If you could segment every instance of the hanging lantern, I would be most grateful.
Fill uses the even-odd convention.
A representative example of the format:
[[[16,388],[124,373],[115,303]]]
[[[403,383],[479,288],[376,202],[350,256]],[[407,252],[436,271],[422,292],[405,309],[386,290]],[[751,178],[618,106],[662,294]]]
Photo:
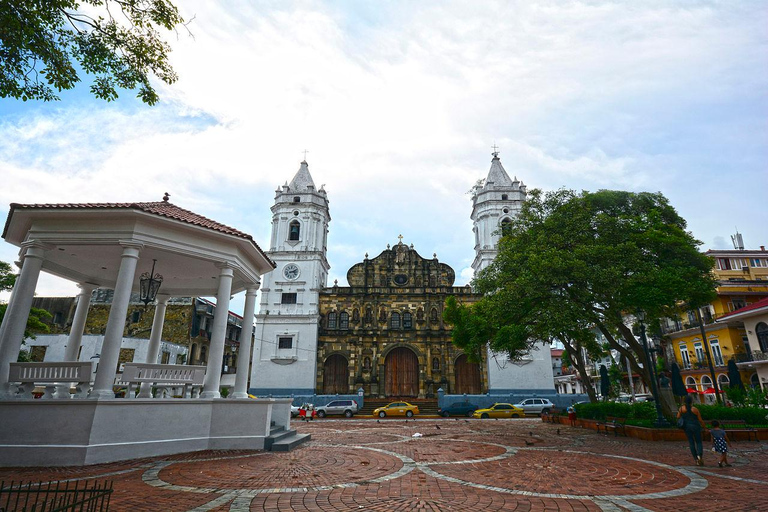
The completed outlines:
[[[140,279],[140,301],[144,303],[146,307],[151,302],[155,300],[163,278],[160,274],[155,274],[154,272],[156,261],[154,258],[151,272],[141,274]]]

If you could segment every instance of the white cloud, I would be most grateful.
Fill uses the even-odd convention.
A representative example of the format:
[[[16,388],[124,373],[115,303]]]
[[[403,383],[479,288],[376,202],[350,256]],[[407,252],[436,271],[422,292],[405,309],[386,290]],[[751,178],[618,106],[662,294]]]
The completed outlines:
[[[333,218],[329,240],[332,275],[344,281],[347,269],[367,252],[375,256],[401,233],[424,256],[435,252],[466,281],[473,255],[468,188],[489,169],[491,143],[499,143],[505,168],[531,187],[591,189],[612,188],[661,191],[668,195],[701,240],[712,240],[732,229],[719,212],[701,210],[702,197],[718,197],[718,204],[738,203],[757,214],[738,224],[748,241],[768,241],[764,201],[757,192],[768,185],[763,168],[767,155],[765,31],[766,6],[734,2],[726,4],[578,2],[412,2],[328,4],[324,2],[183,2],[184,17],[197,16],[191,26],[194,39],[181,32],[171,57],[181,79],[172,86],[159,85],[163,103],[151,109],[116,103],[62,104],[59,109],[2,116],[0,124],[0,203],[157,200],[168,190],[176,203],[253,233],[261,245],[267,246],[273,189],[291,178],[306,147],[313,177],[328,190]],[[723,187],[719,179],[725,162],[752,177],[751,187]],[[5,247],[0,258],[11,260],[16,249]]]

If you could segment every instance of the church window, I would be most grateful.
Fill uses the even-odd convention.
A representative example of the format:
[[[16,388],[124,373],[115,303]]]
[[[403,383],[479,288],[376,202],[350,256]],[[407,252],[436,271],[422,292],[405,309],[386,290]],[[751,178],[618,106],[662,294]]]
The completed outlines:
[[[348,329],[349,327],[349,316],[347,312],[341,312],[339,316],[339,328],[342,329]]]
[[[365,357],[364,360],[363,365],[363,369],[366,370],[370,370],[371,368],[371,360],[369,357]]]
[[[300,198],[299,196],[295,196],[294,198],[293,196],[293,201],[294,203],[298,203],[300,202]]]
[[[435,357],[432,361],[432,370],[435,371],[439,371],[440,369],[440,363],[439,358]]]
[[[410,312],[407,312],[403,313],[403,328],[406,329],[411,329],[412,327],[412,316]]]
[[[500,225],[502,233],[502,235],[507,235],[511,226],[511,221],[509,218],[505,218],[501,221]]]
[[[387,318],[387,314],[384,308],[380,309],[379,320],[381,323],[385,323]]]
[[[368,307],[366,309],[364,320],[366,324],[368,324],[372,323],[373,317],[372,312],[372,308]]]
[[[429,276],[429,285],[430,287],[434,287],[437,286],[437,280],[436,276],[432,275],[433,276]]]
[[[331,312],[328,314],[327,323],[327,328],[332,329],[336,329],[337,325],[337,313],[335,312]]]
[[[289,225],[289,240],[296,241],[300,240],[300,223],[294,219]]]
[[[394,281],[396,285],[401,286],[405,285],[408,281],[408,279],[407,275],[403,274],[398,274],[394,276]]]
[[[359,311],[356,307],[355,309],[354,307],[352,317],[353,322],[358,322],[360,319]]]
[[[506,194],[502,194],[501,198],[503,199],[501,200],[508,200],[508,195]]]
[[[437,308],[432,308],[431,311],[430,316],[430,320],[433,322],[437,322],[438,320],[438,312]]]
[[[281,304],[297,304],[297,293],[293,292],[295,293],[282,293],[281,300]]]
[[[279,337],[278,340],[278,348],[281,349],[291,349],[292,347],[293,341],[293,337]]]
[[[401,324],[401,317],[399,313],[397,312],[392,312],[390,320],[390,328],[393,329],[399,329]]]

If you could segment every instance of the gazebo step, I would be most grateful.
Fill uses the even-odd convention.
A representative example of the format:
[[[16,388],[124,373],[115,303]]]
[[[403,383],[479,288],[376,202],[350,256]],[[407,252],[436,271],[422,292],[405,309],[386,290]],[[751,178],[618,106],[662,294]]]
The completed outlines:
[[[290,451],[299,445],[312,439],[310,434],[298,434],[294,431],[290,431],[290,435],[282,438],[272,443],[271,447],[271,451],[280,452],[285,452]]]

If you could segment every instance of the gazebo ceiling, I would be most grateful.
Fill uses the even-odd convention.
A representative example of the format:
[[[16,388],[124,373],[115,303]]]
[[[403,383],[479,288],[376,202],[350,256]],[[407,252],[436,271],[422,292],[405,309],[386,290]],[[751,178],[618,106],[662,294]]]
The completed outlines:
[[[241,291],[257,282],[260,275],[272,270],[275,266],[249,235],[163,201],[155,203],[32,205],[12,204],[3,235],[7,242],[23,248],[23,242],[37,241],[49,247],[43,265],[43,270],[60,277],[78,282],[85,282],[108,288],[115,286],[124,243],[137,243],[142,245],[133,287],[137,292],[140,273],[151,271],[152,259],[157,260],[155,271],[164,277],[159,293],[177,296],[213,296],[218,290],[219,266],[226,264],[234,269],[232,293]]]

